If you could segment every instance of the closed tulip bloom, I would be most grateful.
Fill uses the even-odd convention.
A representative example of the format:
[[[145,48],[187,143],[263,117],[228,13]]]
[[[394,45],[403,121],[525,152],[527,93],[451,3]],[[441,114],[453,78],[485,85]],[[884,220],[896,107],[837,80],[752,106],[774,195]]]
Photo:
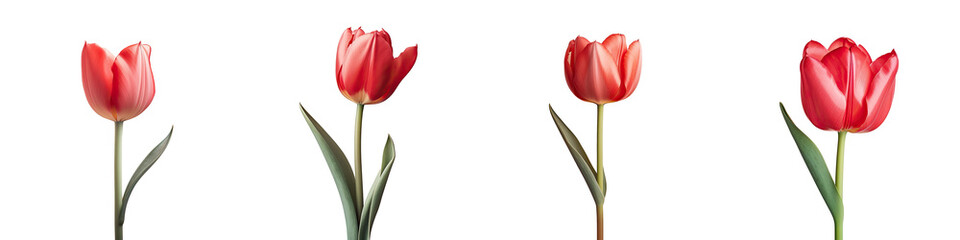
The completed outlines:
[[[806,115],[817,128],[830,131],[869,132],[877,128],[885,119],[890,109],[894,92],[895,78],[898,68],[898,58],[896,52],[892,51],[873,60],[863,46],[848,38],[838,38],[827,48],[814,40],[806,44],[800,66],[802,103]]]
[[[564,62],[565,76],[569,88],[577,97],[584,101],[602,104],[623,100],[632,94],[637,87],[641,68],[641,47],[638,39],[627,45],[623,34],[612,34],[601,43],[596,41],[592,42],[580,36],[570,42],[566,51]]]
[[[343,33],[339,43],[336,60],[336,77],[338,86],[342,94],[348,99],[359,104],[374,104],[382,102],[391,96],[401,81],[413,67],[417,57],[417,46],[408,47],[397,57],[393,58],[393,50],[390,35],[383,30],[366,33],[361,29],[353,30],[349,27]]]
[[[131,119],[142,113],[151,103],[155,95],[154,80],[150,60],[151,49],[149,45],[140,43],[131,45],[123,49],[118,56],[114,57],[110,52],[93,43],[85,43],[81,58],[82,78],[84,90],[89,104],[98,115],[113,121],[119,122]]]

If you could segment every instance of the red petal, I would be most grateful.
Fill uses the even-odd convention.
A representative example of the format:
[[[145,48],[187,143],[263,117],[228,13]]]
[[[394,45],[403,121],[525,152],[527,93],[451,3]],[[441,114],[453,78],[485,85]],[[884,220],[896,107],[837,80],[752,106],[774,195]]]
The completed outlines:
[[[361,90],[363,81],[360,79],[367,76],[363,74],[363,69],[366,59],[369,55],[370,47],[373,41],[373,35],[362,35],[360,36],[355,36],[351,43],[347,48],[342,58],[338,76],[338,84],[343,95],[347,98],[354,102],[361,103],[363,98]],[[358,29],[357,31],[363,31]]]
[[[868,110],[866,118],[863,124],[857,132],[869,132],[877,128],[882,124],[889,112],[892,103],[895,85],[895,79],[898,68],[898,58],[896,52],[893,51],[880,57],[871,64],[871,69],[875,74],[864,100]]]
[[[108,51],[93,43],[85,43],[81,56],[82,80],[86,97],[90,105],[97,114],[105,118],[116,121],[115,108],[110,102],[113,85],[113,74],[111,70],[115,57]]]
[[[122,121],[130,119],[137,116],[141,113],[149,106],[153,99],[155,92],[153,75],[150,62],[151,48],[149,45],[138,43],[123,49],[117,57],[112,68],[114,79],[112,92],[114,96],[112,102],[117,109],[117,121]]]
[[[630,44],[626,52],[624,53],[620,67],[621,77],[621,95],[614,101],[618,101],[628,97],[632,94],[638,85],[642,64],[642,52],[639,40],[636,40]]]
[[[842,130],[854,129],[860,126],[866,117],[866,108],[863,108],[863,101],[866,91],[868,85],[873,76],[869,66],[871,62],[867,55],[855,47],[841,47],[830,52],[821,61],[830,71],[834,77],[837,85],[841,92],[843,92],[847,99],[846,113]]]
[[[568,83],[568,87],[573,87],[569,85],[571,80],[572,80],[573,74],[574,53],[576,48],[576,40],[571,40],[568,45],[567,49],[564,56],[564,64],[565,78]]]
[[[373,50],[372,55],[368,58],[369,62],[367,63],[365,72],[368,76],[365,79],[363,89],[367,96],[366,104],[378,99],[382,99],[388,91],[388,86],[391,80],[394,61],[392,47],[381,32],[375,32],[372,46]]]
[[[383,29],[379,30],[381,31],[377,31],[381,38],[382,36],[392,48],[392,41],[389,34]]]
[[[392,75],[387,85],[382,89],[386,92],[379,97],[368,104],[373,104],[381,102],[390,97],[395,91],[399,84],[412,68],[416,60],[418,47],[417,45],[406,48],[394,61]]]
[[[621,63],[621,59],[623,55],[627,48],[625,41],[625,36],[621,34],[611,34],[604,40],[602,44],[607,50],[613,58],[614,62],[618,65],[618,69]]]
[[[380,88],[384,86],[388,79],[393,62],[391,47],[377,33],[369,33],[356,38],[353,43],[349,46],[342,62],[340,78],[343,82],[344,88],[340,91],[349,99],[355,102],[365,104],[378,97],[384,92]]]
[[[342,91],[343,88],[342,83],[339,78],[339,73],[341,65],[342,67],[341,60],[343,59],[347,49],[353,39],[353,31],[351,28],[347,28],[343,33],[339,41],[336,59],[335,73],[337,77],[338,81],[338,85]]]
[[[826,50],[819,42],[811,40],[811,41],[806,44],[803,55],[805,57],[812,57],[817,60],[821,60],[823,57],[827,52]]]
[[[575,63],[573,85],[576,87],[571,89],[577,96],[583,100],[600,104],[612,102],[614,98],[619,92],[620,82],[619,71],[616,64],[608,51],[600,43],[591,43],[578,55]]]
[[[837,39],[833,42],[831,44],[827,51],[827,52],[831,52],[841,47],[845,47],[852,48],[856,47],[857,45],[852,39],[844,37],[842,37]]]
[[[829,69],[829,67],[812,57],[804,57],[800,64],[801,78],[801,94],[802,102],[805,114],[816,127],[825,130],[833,130],[837,131],[841,130],[845,113],[846,105],[846,98],[841,90],[837,88],[836,81],[833,73]]]
[[[592,42],[587,39],[580,36],[578,36],[575,40],[574,39],[575,43],[573,54],[573,62],[576,62],[577,59],[579,59],[579,54],[582,53],[585,48],[592,43]]]
[[[867,50],[862,46],[864,45],[857,45],[857,50],[861,52],[867,56],[865,57],[869,60],[872,59],[869,54]]]

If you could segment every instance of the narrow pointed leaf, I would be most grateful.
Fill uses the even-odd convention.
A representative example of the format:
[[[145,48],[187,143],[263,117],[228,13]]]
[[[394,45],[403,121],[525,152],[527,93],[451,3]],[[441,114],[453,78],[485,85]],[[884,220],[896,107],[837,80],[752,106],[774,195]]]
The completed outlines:
[[[593,197],[596,205],[601,206],[604,201],[605,191],[600,189],[596,177],[596,172],[589,160],[578,139],[560,118],[550,106],[549,109],[555,123],[576,164],[580,170]],[[606,179],[603,180],[606,186]]]
[[[835,221],[843,220],[843,205],[842,200],[836,188],[833,180],[820,151],[812,141],[799,129],[796,126],[785,110],[784,106],[780,102],[780,109],[791,134],[795,141],[798,148],[811,175]]]
[[[391,136],[389,134],[388,137],[387,142],[383,151],[382,163],[381,168],[381,173],[387,166],[387,165],[395,159],[395,149],[393,141]]]
[[[368,240],[372,231],[372,227],[377,213],[390,172],[394,163],[395,157],[394,145],[391,137],[389,135],[384,149],[382,169],[375,180],[364,205],[361,216],[359,233],[360,235],[359,240]]]
[[[356,193],[355,184],[355,177],[348,161],[342,151],[332,138],[327,133],[305,109],[301,104],[300,108],[303,115],[315,137],[323,153],[325,159],[338,189],[342,204],[345,217],[348,239],[357,239],[360,209],[361,203],[354,197]]]
[[[125,212],[131,193],[136,185],[146,172],[148,170],[153,166],[165,150],[168,144],[173,131],[173,126],[167,136],[150,152],[148,154],[135,171],[131,177],[124,191],[120,207],[118,218],[120,226],[124,224],[125,218]]]

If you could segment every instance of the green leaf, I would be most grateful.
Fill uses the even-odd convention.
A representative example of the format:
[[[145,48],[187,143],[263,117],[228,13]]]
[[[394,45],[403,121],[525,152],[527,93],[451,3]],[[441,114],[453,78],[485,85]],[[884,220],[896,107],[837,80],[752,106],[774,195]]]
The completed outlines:
[[[355,184],[355,178],[353,174],[352,169],[343,152],[331,137],[327,133],[303,107],[301,103],[300,108],[303,115],[315,137],[322,151],[335,182],[338,189],[342,204],[345,217],[348,239],[357,239],[360,209],[361,203],[354,197],[356,193]]]
[[[596,172],[589,160],[582,146],[576,136],[569,129],[555,112],[550,105],[549,109],[554,121],[576,164],[580,170],[592,195],[597,206],[600,206],[604,203],[605,189],[601,190],[596,177]],[[604,179],[604,185],[606,185],[606,179]]]
[[[389,175],[395,160],[395,153],[394,144],[392,138],[388,135],[387,141],[384,148],[382,167],[380,172],[374,182],[371,188],[362,211],[359,230],[360,240],[366,240],[370,239],[370,235],[372,230],[372,226],[378,210]]]
[[[791,134],[794,139],[808,169],[812,176],[814,181],[829,209],[835,221],[843,220],[843,203],[821,153],[817,147],[794,123],[787,113],[782,103],[780,103],[780,109]]]
[[[120,225],[123,225],[125,218],[125,213],[131,193],[136,185],[146,172],[148,170],[155,164],[166,148],[168,144],[173,131],[173,126],[167,136],[150,152],[137,168],[131,177],[126,187],[122,199],[118,219]]]

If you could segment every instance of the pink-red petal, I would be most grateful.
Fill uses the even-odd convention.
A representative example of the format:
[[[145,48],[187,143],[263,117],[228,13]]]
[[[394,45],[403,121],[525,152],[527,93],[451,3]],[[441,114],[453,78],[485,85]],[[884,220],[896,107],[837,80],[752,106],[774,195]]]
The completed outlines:
[[[639,40],[636,40],[630,44],[628,49],[624,52],[621,65],[620,64],[621,80],[621,95],[615,100],[618,101],[627,98],[634,92],[638,84],[642,66],[642,50]]]
[[[624,35],[620,34],[610,34],[602,43],[603,45],[613,58],[613,61],[618,65],[618,69],[621,63],[621,59],[624,53],[627,49],[626,41]]]
[[[363,35],[353,39],[352,43],[347,48],[341,63],[338,80],[343,85],[340,89],[344,96],[355,102],[360,102],[365,97],[361,91],[366,73],[364,75],[365,65],[372,49],[370,48],[373,43],[373,35]]]
[[[367,98],[364,103],[369,103],[384,96],[388,90],[386,88],[391,80],[394,61],[392,47],[382,34],[373,33],[375,37],[373,42],[371,55],[368,59],[365,72],[367,76],[363,78],[364,82],[363,90],[366,94]]]
[[[827,52],[831,52],[841,47],[845,47],[852,48],[856,47],[857,45],[852,39],[844,37],[841,37],[832,42],[827,51]]]
[[[582,37],[583,36],[579,36],[574,40],[575,44],[573,54],[573,60],[575,63],[578,58],[579,60],[579,54],[582,53],[585,48],[593,42],[592,42],[587,39]]]
[[[842,130],[854,129],[860,126],[866,117],[866,109],[863,105],[863,99],[866,93],[866,89],[872,77],[872,73],[870,69],[870,60],[865,53],[861,51],[856,46],[850,47],[842,46],[826,54],[821,62],[831,72],[837,86],[847,99],[846,111]],[[838,40],[837,42],[845,43],[847,41],[842,41]]]
[[[842,129],[846,106],[846,98],[841,90],[837,88],[835,77],[829,67],[812,57],[804,57],[800,64],[801,78],[801,97],[804,111],[810,121],[817,127],[824,130],[833,130],[838,131]]]
[[[342,34],[339,41],[337,53],[336,58],[336,74],[339,75],[340,68],[342,64],[341,62],[346,52],[347,48],[351,43],[353,39],[353,31],[351,28],[347,28]]]
[[[117,110],[117,121],[122,121],[130,119],[137,116],[141,113],[149,106],[153,99],[155,92],[152,68],[150,61],[151,49],[149,45],[139,43],[131,45],[121,51],[116,58],[112,70],[114,77],[112,93],[114,97],[110,100]]]
[[[804,48],[804,51],[803,56],[806,57],[812,57],[817,60],[821,60],[822,59],[825,54],[826,56],[827,50],[819,42],[812,40],[808,42]]]
[[[564,67],[565,79],[567,80],[568,86],[572,88],[570,85],[570,81],[572,80],[573,76],[574,53],[576,46],[576,40],[571,40],[568,45],[567,49],[564,56]]]
[[[113,74],[111,68],[115,58],[110,52],[93,43],[85,43],[81,56],[82,81],[86,97],[91,107],[98,115],[111,120],[116,121],[115,109],[111,103],[113,83]]]
[[[865,103],[868,108],[866,119],[858,132],[868,132],[874,130],[882,124],[889,112],[892,103],[895,85],[895,79],[898,68],[898,58],[895,51],[893,51],[880,57],[871,64],[871,68],[875,74],[872,80],[865,98]]]
[[[586,101],[602,104],[611,102],[619,93],[620,81],[619,70],[611,55],[600,43],[591,43],[579,54],[574,71],[574,81],[575,89],[572,89],[577,96]]]
[[[383,29],[376,31],[380,36],[380,37],[384,38],[391,47],[392,49],[392,41],[389,34]]]
[[[389,81],[383,89],[384,93],[377,98],[372,100],[369,104],[373,104],[381,102],[392,96],[399,84],[412,68],[416,60],[418,46],[417,45],[406,48],[394,61],[392,75]]]

